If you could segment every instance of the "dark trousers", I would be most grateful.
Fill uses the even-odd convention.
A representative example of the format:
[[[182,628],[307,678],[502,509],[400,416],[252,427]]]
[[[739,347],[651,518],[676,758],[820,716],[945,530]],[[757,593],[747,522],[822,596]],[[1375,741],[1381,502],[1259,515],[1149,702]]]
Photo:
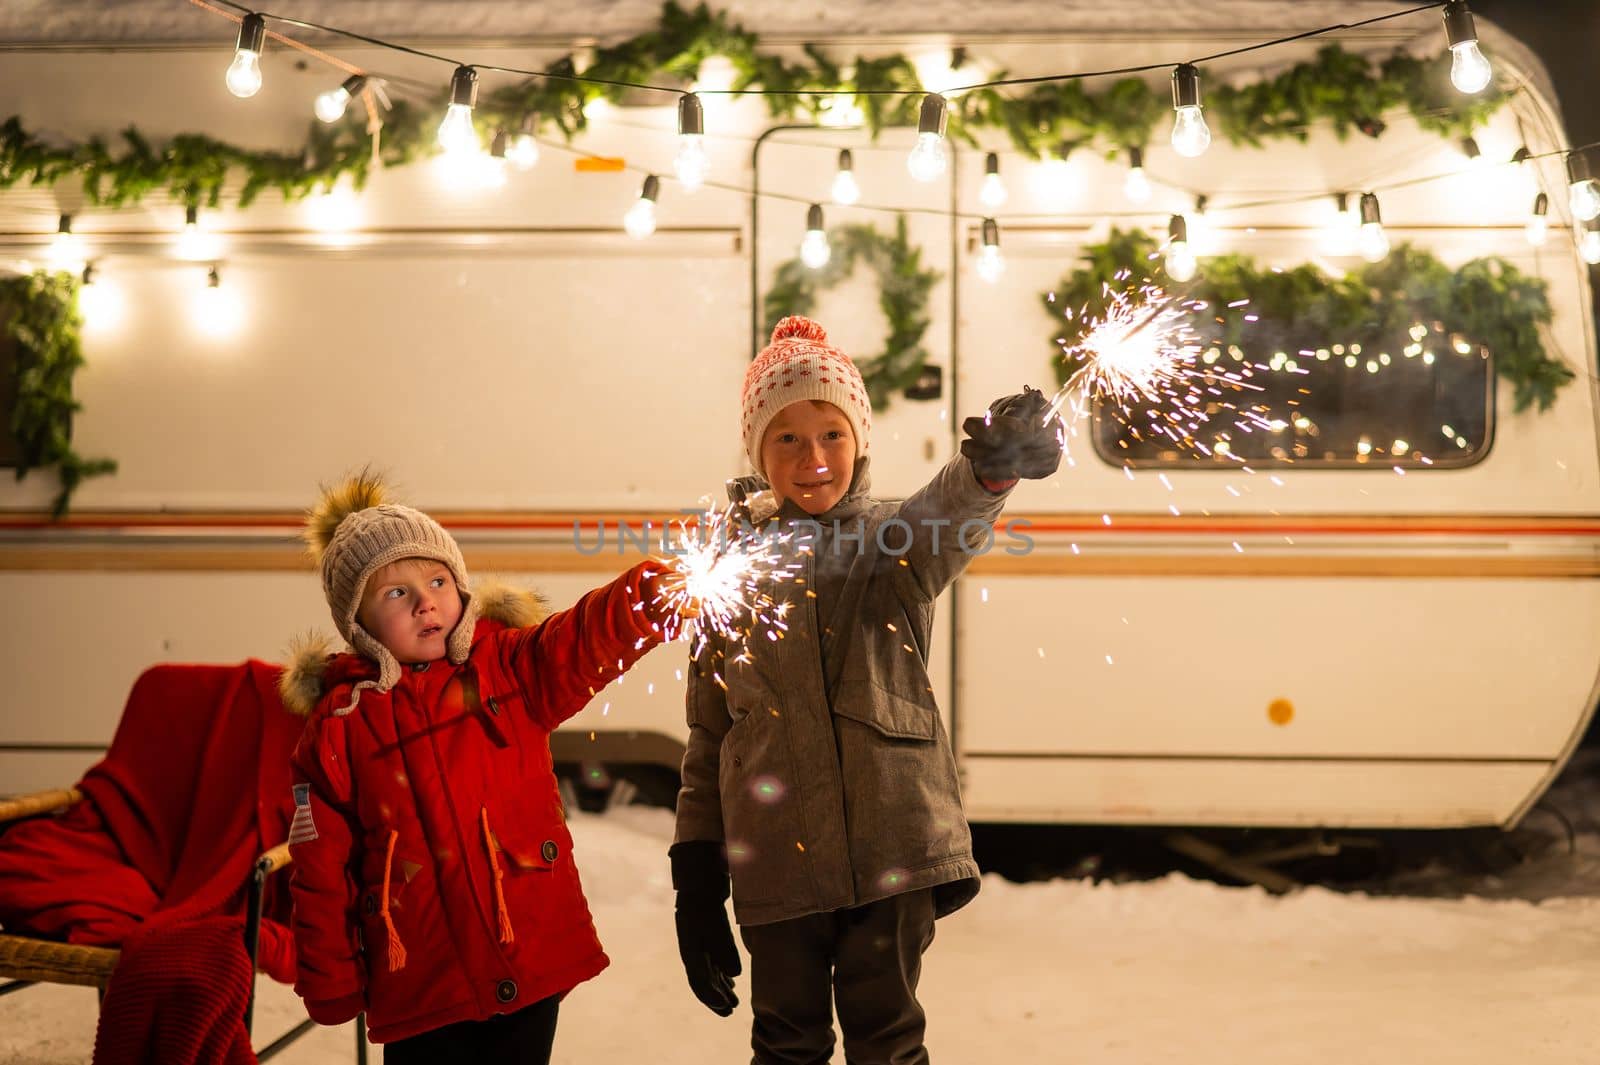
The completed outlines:
[[[925,1065],[929,1060],[924,1044],[925,1015],[915,996],[923,955],[934,937],[933,889],[921,889],[857,907],[768,924],[741,927],[741,935],[750,957],[753,1065],[827,1065],[834,1049],[832,1005],[836,1001],[847,1065]]]
[[[505,1063],[519,1065],[547,1065],[550,1061],[560,996],[551,996],[514,1013],[499,1015],[483,1021],[459,1022],[384,1045],[384,1065],[499,1065]]]

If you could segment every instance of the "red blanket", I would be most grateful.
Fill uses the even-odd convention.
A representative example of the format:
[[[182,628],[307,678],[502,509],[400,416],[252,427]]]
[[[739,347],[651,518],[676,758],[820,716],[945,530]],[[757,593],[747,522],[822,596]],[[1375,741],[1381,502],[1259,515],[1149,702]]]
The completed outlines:
[[[167,665],[150,668],[136,681],[108,753],[78,784],[88,799],[62,817],[23,822],[0,836],[0,922],[7,930],[83,943],[130,947],[108,988],[103,1019],[115,1012],[121,1025],[148,1000],[148,990],[195,962],[181,960],[182,943],[211,950],[219,921],[190,929],[181,926],[208,917],[226,917],[237,935],[245,902],[243,889],[256,855],[285,839],[292,810],[289,759],[303,722],[282,707],[276,688],[279,667],[252,660],[236,667]],[[258,964],[281,982],[294,979],[292,940],[283,928],[289,900],[285,884],[268,893]],[[231,1011],[234,985],[219,977],[201,1015],[223,997]],[[179,1061],[178,1048],[162,1048],[161,1061]],[[243,980],[247,991],[251,979],[246,962]],[[221,966],[231,972],[228,951]]]

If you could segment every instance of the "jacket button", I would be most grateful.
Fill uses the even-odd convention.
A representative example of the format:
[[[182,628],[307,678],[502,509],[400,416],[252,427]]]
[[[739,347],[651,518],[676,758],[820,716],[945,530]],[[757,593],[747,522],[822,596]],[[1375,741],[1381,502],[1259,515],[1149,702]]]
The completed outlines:
[[[737,768],[742,766],[742,759],[738,756],[733,757],[733,765]]]
[[[545,861],[549,863],[554,863],[557,859],[559,852],[558,846],[554,841],[548,840],[543,843],[541,850],[542,855]]]
[[[496,997],[500,1003],[509,1003],[515,999],[518,993],[517,984],[511,980],[502,980],[496,987]]]
[[[365,899],[364,904],[365,913],[369,916],[376,914],[378,907],[377,901],[374,895],[368,894]]]
[[[423,661],[425,662],[416,662],[411,665],[413,672],[420,673],[427,671],[431,663]]]

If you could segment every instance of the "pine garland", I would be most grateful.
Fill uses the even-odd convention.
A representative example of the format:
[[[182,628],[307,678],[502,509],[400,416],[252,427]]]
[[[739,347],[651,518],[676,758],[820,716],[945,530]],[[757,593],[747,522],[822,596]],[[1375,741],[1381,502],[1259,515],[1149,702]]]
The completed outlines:
[[[312,120],[305,148],[299,154],[250,150],[199,134],[181,134],[158,149],[131,126],[115,148],[98,140],[54,146],[28,131],[16,115],[0,126],[0,189],[20,183],[45,184],[76,174],[91,205],[129,206],[158,188],[185,204],[217,205],[229,174],[244,174],[238,205],[247,206],[265,189],[275,189],[292,202],[349,174],[359,188],[373,163],[364,119],[356,110],[332,126]],[[656,29],[597,51],[584,76],[614,81],[649,82],[665,76],[690,85],[707,57],[724,55],[736,70],[735,88],[761,87],[773,119],[818,118],[853,98],[873,136],[886,126],[914,124],[922,90],[914,65],[903,53],[838,63],[810,44],[793,64],[759,51],[759,38],[703,4],[690,10],[668,0]],[[1449,54],[1421,60],[1398,52],[1378,63],[1330,44],[1310,60],[1243,88],[1212,81],[1204,85],[1208,122],[1216,133],[1234,144],[1259,147],[1269,140],[1305,140],[1310,124],[1326,120],[1341,140],[1354,129],[1381,135],[1384,114],[1404,109],[1425,129],[1452,140],[1467,136],[1506,103],[1507,95],[1494,89],[1469,99],[1454,91],[1448,83]],[[1111,152],[1148,145],[1171,110],[1168,85],[1130,76],[1093,91],[1078,80],[1044,83],[1014,94],[992,88],[972,91],[951,101],[949,133],[976,147],[979,130],[1002,130],[1019,152],[1037,159],[1067,141]],[[630,89],[548,76],[484,93],[475,114],[480,127],[516,129],[531,114],[538,128],[553,126],[569,139],[587,126],[584,105],[599,96],[620,104]],[[400,103],[385,115],[380,144],[384,166],[402,164],[434,151],[433,135],[446,101],[442,95],[419,108]],[[577,74],[577,61],[569,54],[546,67],[552,74]],[[905,90],[904,96],[831,96],[826,91]]]
[[[76,453],[71,442],[72,417],[82,406],[73,398],[73,377],[84,361],[79,342],[80,319],[76,310],[77,281],[69,274],[40,272],[14,278],[0,279],[0,328],[14,346],[16,402],[11,413],[10,428],[22,451],[16,474],[18,481],[35,468],[56,465],[61,488],[52,505],[52,517],[60,518],[66,511],[71,497],[83,480],[116,471],[116,462],[107,458],[87,459]]]
[[[1234,254],[1202,259],[1196,281],[1184,287],[1185,298],[1207,302],[1216,317],[1196,316],[1195,329],[1207,343],[1225,348],[1234,344],[1248,353],[1268,335],[1274,349],[1293,351],[1356,343],[1364,350],[1399,352],[1414,342],[1408,331],[1419,321],[1490,351],[1497,374],[1513,386],[1514,410],[1549,409],[1559,390],[1575,377],[1573,370],[1545,351],[1539,330],[1552,320],[1546,281],[1525,275],[1501,257],[1479,258],[1452,269],[1423,249],[1401,243],[1380,263],[1366,264],[1342,278],[1331,278],[1311,263],[1283,270],[1263,268],[1246,256]],[[1151,274],[1160,246],[1150,234],[1113,230],[1108,241],[1084,248],[1083,263],[1042,300],[1058,332],[1053,337],[1057,378],[1062,384],[1078,366],[1059,356],[1062,344],[1070,348],[1083,333],[1085,322],[1105,311],[1105,287],[1122,275],[1132,284]],[[1066,333],[1060,332],[1064,310],[1078,310]],[[1245,314],[1258,316],[1259,322],[1246,323]],[[1249,304],[1231,309],[1228,304],[1244,300]],[[1265,361],[1257,350],[1253,361]]]
[[[893,395],[916,383],[929,356],[921,341],[929,325],[928,302],[930,292],[942,275],[921,265],[921,250],[909,244],[905,216],[898,216],[894,237],[889,237],[867,224],[847,224],[827,231],[832,254],[822,269],[811,269],[797,259],[781,264],[763,302],[766,336],[785,315],[812,315],[820,292],[833,287],[850,277],[859,262],[865,262],[876,274],[879,284],[879,304],[890,326],[882,353],[868,360],[857,360],[874,411],[885,408]]]

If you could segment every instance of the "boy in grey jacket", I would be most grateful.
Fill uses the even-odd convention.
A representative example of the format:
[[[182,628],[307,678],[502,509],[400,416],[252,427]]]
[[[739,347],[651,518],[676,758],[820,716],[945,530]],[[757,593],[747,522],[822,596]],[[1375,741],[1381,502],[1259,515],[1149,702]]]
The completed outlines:
[[[870,404],[860,374],[814,322],[798,316],[784,319],[744,377],[742,428],[747,455],[765,478],[741,478],[730,487],[757,529],[791,532],[792,578],[770,586],[788,625],[780,640],[755,631],[741,649],[713,636],[691,664],[686,702],[689,728],[671,857],[680,951],[692,991],[708,1008],[726,1017],[737,1004],[732,979],[742,971],[723,903],[730,895],[750,960],[755,1065],[817,1065],[829,1061],[834,1045],[832,1006],[836,1000],[847,1060],[855,1065],[911,1065],[927,1061],[924,1014],[915,997],[922,955],[933,938],[934,921],[970,902],[980,888],[952,750],[925,670],[936,598],[993,536],[993,525],[1018,477],[1047,477],[1061,457],[1060,426],[1041,393],[1032,390],[996,401],[986,418],[967,418],[961,453],[902,504],[879,503],[869,497]]]

